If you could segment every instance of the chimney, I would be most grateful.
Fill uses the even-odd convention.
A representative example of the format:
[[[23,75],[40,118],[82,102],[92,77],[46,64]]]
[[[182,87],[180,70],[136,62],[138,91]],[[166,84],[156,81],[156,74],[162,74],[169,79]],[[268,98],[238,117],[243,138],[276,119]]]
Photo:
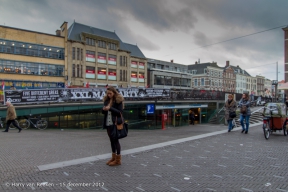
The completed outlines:
[[[198,64],[196,60],[195,64]]]
[[[198,64],[200,64],[200,59],[198,59]]]
[[[57,29],[59,30],[56,30],[56,36],[61,36],[61,30]]]
[[[171,62],[172,63],[175,61],[172,59]]]
[[[226,60],[226,67],[228,67],[230,65],[228,60],[227,62]]]
[[[237,65],[237,68],[239,68],[239,65]]]

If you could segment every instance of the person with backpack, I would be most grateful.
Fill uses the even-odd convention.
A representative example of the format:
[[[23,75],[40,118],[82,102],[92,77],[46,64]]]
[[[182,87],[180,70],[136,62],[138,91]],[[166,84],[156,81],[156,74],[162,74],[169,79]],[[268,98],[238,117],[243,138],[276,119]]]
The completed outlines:
[[[231,93],[230,95],[229,93],[228,98],[226,102],[224,108],[225,106],[225,119],[227,120],[228,124],[228,132],[230,132],[233,128],[232,120],[233,122],[233,120],[236,116],[236,111],[237,105],[235,99],[234,101],[234,97]]]
[[[249,98],[249,95],[247,93],[243,93],[242,98],[239,103],[240,111],[240,121],[242,128],[241,134],[242,133],[245,131],[245,134],[247,134],[249,129],[249,121],[251,114],[250,104],[251,105]],[[244,120],[245,118],[246,128],[245,130],[244,124]]]

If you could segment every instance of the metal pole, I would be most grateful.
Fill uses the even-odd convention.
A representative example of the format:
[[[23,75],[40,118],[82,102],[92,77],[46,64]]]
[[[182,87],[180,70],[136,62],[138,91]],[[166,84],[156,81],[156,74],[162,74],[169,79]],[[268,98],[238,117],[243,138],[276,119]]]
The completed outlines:
[[[277,91],[278,77],[278,62],[276,62],[276,80],[277,84],[275,84],[275,102],[277,102],[277,95],[278,89]]]

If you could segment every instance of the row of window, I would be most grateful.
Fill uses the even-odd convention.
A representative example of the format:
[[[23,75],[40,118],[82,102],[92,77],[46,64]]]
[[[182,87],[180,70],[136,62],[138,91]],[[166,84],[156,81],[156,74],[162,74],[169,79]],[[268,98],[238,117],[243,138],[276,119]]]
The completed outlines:
[[[39,57],[50,58],[55,59],[59,59],[63,60],[64,58],[64,48],[60,48],[43,45],[40,45],[34,44],[8,40],[0,39],[0,53],[7,53],[12,54],[23,55]]]
[[[13,86],[17,89],[33,89],[50,88],[57,88],[59,87],[64,88],[64,86],[65,86],[63,82],[57,82],[59,83],[51,82],[47,82],[27,81],[19,81],[9,80],[5,80],[5,82],[4,83],[6,88],[8,89]]]
[[[19,61],[5,60],[1,60],[0,58],[0,73],[9,73],[26,74],[35,75],[54,76],[64,76],[64,66],[60,65],[45,64],[41,63],[25,62]]]
[[[76,77],[81,78],[83,77],[82,74],[83,65],[76,64],[78,65],[73,64],[72,67],[72,77]]]
[[[108,75],[108,80],[117,80],[117,78],[116,69],[108,69],[100,67],[97,68],[90,66],[86,66],[85,74],[85,78],[88,79],[99,79],[106,80]],[[83,66],[78,64],[73,64],[72,67],[72,77],[77,77],[82,78]],[[144,73],[139,72],[139,73],[131,71],[131,81],[134,82],[144,82]],[[123,81],[126,82],[128,81],[128,74],[127,70],[119,70],[119,81]],[[95,68],[96,69],[98,70],[96,72]],[[135,79],[136,77],[136,81]]]
[[[95,39],[90,38],[86,38],[86,44],[88,45],[95,46]],[[98,47],[105,48],[106,50],[106,42],[101,40],[98,40]],[[117,50],[117,48],[116,44],[112,43],[108,43],[108,48],[112,50]]]
[[[120,56],[120,66],[128,67],[127,66],[127,57],[125,56]]]
[[[175,77],[164,76],[160,75],[154,75],[154,85],[158,85],[171,86],[178,86],[187,87],[191,87],[191,79]]]
[[[78,60],[83,61],[83,49],[73,47],[72,50],[72,59],[74,60]]]

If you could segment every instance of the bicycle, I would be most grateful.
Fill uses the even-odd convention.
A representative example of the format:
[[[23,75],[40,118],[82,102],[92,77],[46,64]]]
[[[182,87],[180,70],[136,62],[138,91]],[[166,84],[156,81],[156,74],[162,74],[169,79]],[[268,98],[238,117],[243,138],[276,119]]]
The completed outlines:
[[[23,119],[19,121],[19,126],[23,129],[28,129],[30,126],[32,124],[34,128],[38,128],[39,130],[43,130],[47,128],[48,124],[47,120],[43,119],[42,120],[40,115],[38,118],[31,118],[32,115],[30,113],[30,117],[27,119]]]
[[[2,118],[0,115],[0,127],[3,128],[4,128],[4,124],[2,120]],[[9,129],[13,130],[13,129],[17,128],[11,123],[9,127]],[[18,121],[16,120],[15,119],[15,123],[19,125]]]

